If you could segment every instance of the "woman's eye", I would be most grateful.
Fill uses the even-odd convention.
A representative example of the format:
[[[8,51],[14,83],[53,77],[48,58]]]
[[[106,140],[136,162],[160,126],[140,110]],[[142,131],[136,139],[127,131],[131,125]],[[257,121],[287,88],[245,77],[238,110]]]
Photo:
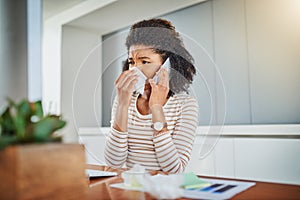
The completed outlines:
[[[143,64],[149,64],[151,62],[146,61],[142,61]]]

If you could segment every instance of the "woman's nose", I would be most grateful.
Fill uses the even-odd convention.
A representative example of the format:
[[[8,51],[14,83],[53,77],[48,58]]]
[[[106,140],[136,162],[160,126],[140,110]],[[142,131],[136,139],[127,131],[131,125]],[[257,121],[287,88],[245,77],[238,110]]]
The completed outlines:
[[[129,69],[133,69],[137,68],[139,71],[143,72],[142,67],[137,65],[135,65],[130,67],[129,68]]]
[[[134,67],[140,69],[138,70],[142,71],[142,69],[141,65],[137,64],[136,63],[133,67],[134,69]]]
[[[129,66],[129,69],[139,68],[136,66],[138,65],[133,65]]]

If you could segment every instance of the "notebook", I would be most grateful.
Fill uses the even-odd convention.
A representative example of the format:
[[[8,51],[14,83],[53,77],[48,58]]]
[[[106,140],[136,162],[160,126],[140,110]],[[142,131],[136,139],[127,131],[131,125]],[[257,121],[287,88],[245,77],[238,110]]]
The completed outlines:
[[[99,177],[104,177],[117,176],[117,173],[116,172],[112,172],[97,170],[86,169],[86,171],[85,171],[87,176],[90,178]]]

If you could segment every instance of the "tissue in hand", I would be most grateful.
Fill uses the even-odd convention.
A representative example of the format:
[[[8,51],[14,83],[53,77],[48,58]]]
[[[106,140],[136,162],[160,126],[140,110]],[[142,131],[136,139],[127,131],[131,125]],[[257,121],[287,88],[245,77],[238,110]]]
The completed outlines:
[[[136,67],[134,67],[133,70],[137,73],[138,77],[138,80],[136,84],[135,83],[134,91],[139,92],[137,93],[143,94],[144,92],[144,88],[146,81],[148,78],[144,75],[142,71],[141,71]]]
[[[145,76],[143,72],[136,67],[134,67],[133,70],[137,73],[138,77],[138,80],[136,84],[135,83],[134,91],[139,92],[137,93],[143,94],[144,92],[144,87],[146,82],[148,78]],[[159,74],[160,70],[164,68],[167,69],[168,73],[169,71],[170,73],[171,65],[168,57],[167,59],[160,68],[153,78],[154,82],[157,84],[159,81],[158,72]]]

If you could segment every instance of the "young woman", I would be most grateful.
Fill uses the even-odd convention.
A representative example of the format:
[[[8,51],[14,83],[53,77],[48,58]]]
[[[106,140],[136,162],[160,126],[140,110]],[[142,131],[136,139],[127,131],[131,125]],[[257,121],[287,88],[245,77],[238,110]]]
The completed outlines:
[[[161,19],[152,19],[139,22],[132,26],[126,41],[126,46],[128,50],[128,58],[123,67],[123,71],[114,83],[118,94],[113,104],[112,113],[111,129],[106,142],[105,153],[106,162],[109,166],[118,167],[122,167],[125,163],[127,167],[131,167],[135,164],[139,164],[150,170],[161,170],[166,172],[175,173],[183,172],[190,158],[191,153],[196,130],[198,123],[198,109],[197,102],[193,97],[188,94],[188,89],[196,72],[193,62],[193,58],[185,48],[178,32],[176,32],[175,28],[169,21]],[[144,84],[144,90],[140,92],[135,91],[137,83],[142,80],[142,77],[146,77]],[[168,59],[170,62],[170,69],[163,68],[162,65]]]

